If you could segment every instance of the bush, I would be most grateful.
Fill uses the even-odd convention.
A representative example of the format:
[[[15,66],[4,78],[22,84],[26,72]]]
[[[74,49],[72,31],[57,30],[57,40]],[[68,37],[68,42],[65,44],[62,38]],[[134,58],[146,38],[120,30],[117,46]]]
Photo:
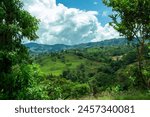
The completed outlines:
[[[141,85],[139,85],[141,81],[139,79],[137,75],[137,71],[138,71],[136,66],[133,64],[131,65],[129,65],[125,68],[118,70],[116,74],[117,78],[118,79],[116,79],[118,84],[120,84],[122,90],[129,90],[135,88],[140,88]]]
[[[55,100],[56,99],[65,99],[69,97],[70,97],[71,88],[72,82],[63,78],[56,77],[51,79],[47,82],[49,82],[47,90],[48,90],[48,93],[49,99]]]
[[[86,84],[74,83],[69,80],[65,80],[67,79],[57,77],[58,78],[54,77],[56,78],[53,78],[46,82],[49,82],[47,89],[49,98],[50,99],[54,100],[59,99],[70,99],[74,98],[76,99],[86,95],[89,94],[90,90],[90,88],[88,84]]]
[[[77,84],[73,86],[71,92],[71,97],[73,98],[77,98],[77,99],[90,93],[90,88],[88,84]]]
[[[3,80],[1,80],[1,83],[3,83],[1,93],[0,99],[45,99],[42,97],[47,97],[42,95],[44,95],[43,91],[43,87],[41,86],[40,85],[40,81],[44,80],[43,79],[43,74],[40,70],[39,66],[35,64],[30,64],[32,65],[26,64],[19,64],[12,66],[12,71],[10,73],[4,74],[3,75]]]

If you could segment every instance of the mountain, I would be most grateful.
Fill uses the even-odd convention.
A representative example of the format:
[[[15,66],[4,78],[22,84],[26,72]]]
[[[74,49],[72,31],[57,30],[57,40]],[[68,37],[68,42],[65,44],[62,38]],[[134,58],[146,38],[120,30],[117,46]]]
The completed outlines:
[[[24,45],[28,48],[29,48],[30,52],[35,53],[39,53],[54,52],[64,50],[71,48],[71,46],[62,44],[48,45],[42,44],[32,43],[28,43]]]
[[[85,43],[77,45],[72,46],[75,48],[89,48],[94,47],[107,46],[112,46],[123,45],[127,44],[127,40],[124,38],[116,38],[118,39],[113,39],[105,40],[98,42],[93,42]]]
[[[49,45],[41,44],[33,43],[29,43],[25,44],[26,47],[30,49],[28,50],[33,53],[43,53],[54,52],[70,49],[79,49],[88,48],[95,47],[108,46],[112,46],[123,45],[127,44],[127,40],[124,38],[117,38],[119,39],[114,39],[106,40],[98,42],[92,42],[86,43],[75,45],[67,45],[61,44]]]

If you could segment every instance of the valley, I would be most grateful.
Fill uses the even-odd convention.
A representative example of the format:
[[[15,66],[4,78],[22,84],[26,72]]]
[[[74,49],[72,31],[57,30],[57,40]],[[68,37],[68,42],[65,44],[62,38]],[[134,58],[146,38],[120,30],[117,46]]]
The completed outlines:
[[[137,74],[136,67],[136,51],[134,46],[126,44],[120,45],[115,45],[99,46],[84,48],[77,48],[51,52],[43,53],[37,55],[32,53],[32,57],[34,55],[33,63],[38,64],[45,80],[41,82],[47,82],[45,85],[49,82],[53,84],[50,86],[55,88],[50,89],[53,93],[59,93],[58,97],[55,95],[53,99],[150,99],[149,93],[142,88],[139,84],[140,84]],[[146,62],[147,64],[145,68],[148,72],[150,63],[148,60],[148,56],[146,56]],[[132,94],[136,90],[136,96]],[[122,92],[124,94],[121,97]],[[57,90],[53,90],[56,88]],[[72,92],[71,94],[68,92]]]

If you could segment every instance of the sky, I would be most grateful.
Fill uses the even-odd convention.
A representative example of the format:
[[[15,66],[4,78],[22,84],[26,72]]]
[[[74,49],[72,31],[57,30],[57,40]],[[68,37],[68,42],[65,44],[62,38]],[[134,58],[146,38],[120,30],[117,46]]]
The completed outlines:
[[[90,42],[94,42],[115,38],[119,38],[119,35],[117,31],[112,28],[109,24],[111,20],[108,15],[112,14],[111,8],[106,7],[102,2],[102,0],[23,0],[24,5],[24,9],[31,13],[31,15],[35,16],[36,18],[40,20],[39,29],[36,34],[40,37],[36,40],[37,43],[44,44],[52,45],[55,44],[62,44],[71,45]],[[27,39],[26,42],[28,42]]]
[[[68,7],[69,8],[75,8],[86,11],[97,11],[98,13],[97,17],[99,22],[101,22],[102,27],[103,26],[109,22],[112,21],[110,20],[112,19],[107,16],[110,15],[112,13],[111,8],[109,8],[102,3],[102,0],[56,0],[57,5],[60,3]]]

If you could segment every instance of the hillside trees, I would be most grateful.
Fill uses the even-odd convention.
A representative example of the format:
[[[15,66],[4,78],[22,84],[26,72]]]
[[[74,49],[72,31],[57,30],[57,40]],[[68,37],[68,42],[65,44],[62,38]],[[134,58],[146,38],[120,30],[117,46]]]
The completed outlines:
[[[22,40],[25,38],[31,40],[35,40],[37,37],[36,32],[38,28],[38,20],[34,17],[29,14],[31,13],[29,13],[23,9],[23,2],[22,4],[21,0],[1,0],[0,3],[0,93],[5,93],[10,99],[14,98],[11,96],[13,95],[15,91],[21,90],[23,87],[19,86],[19,82],[16,81],[18,81],[25,82],[22,84],[26,84],[27,86],[28,81],[27,77],[28,78],[29,77],[23,76],[27,78],[23,78],[17,75],[15,77],[13,73],[15,69],[15,68],[20,69],[20,70],[25,68],[21,68],[27,64],[28,55],[27,50],[22,44]],[[20,71],[20,73],[24,73],[26,74],[27,72]]]
[[[145,42],[149,42],[150,38],[150,1],[148,0],[110,0],[103,0],[104,4],[108,6],[108,7],[112,7],[113,13],[114,14],[109,16],[112,18],[112,22],[110,23],[121,35],[126,37],[129,41],[136,40],[137,42],[137,48],[138,58],[137,56],[138,62],[138,75],[141,81],[142,84],[145,85],[145,80],[142,72],[143,68],[144,50]]]

